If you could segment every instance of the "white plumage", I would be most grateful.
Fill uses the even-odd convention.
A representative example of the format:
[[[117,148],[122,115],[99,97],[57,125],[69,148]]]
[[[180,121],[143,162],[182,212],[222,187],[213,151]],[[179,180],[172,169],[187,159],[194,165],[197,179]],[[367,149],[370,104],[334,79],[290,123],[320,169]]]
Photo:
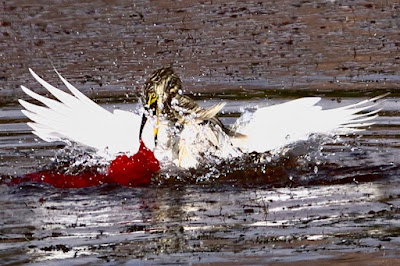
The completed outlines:
[[[375,101],[386,95],[382,95],[356,104],[325,110],[316,105],[321,99],[317,97],[302,98],[284,103],[261,108],[252,113],[247,113],[238,119],[234,125],[234,129],[246,137],[230,137],[221,130],[216,130],[208,124],[204,125],[193,122],[185,125],[178,138],[171,138],[170,127],[167,120],[159,125],[159,135],[156,147],[154,143],[153,134],[154,122],[150,121],[146,125],[142,135],[145,145],[155,151],[156,157],[163,162],[175,163],[179,167],[186,168],[195,167],[199,162],[199,158],[208,155],[217,158],[237,157],[244,153],[256,151],[261,153],[283,147],[300,140],[306,140],[312,134],[345,134],[359,130],[372,124],[371,120],[377,117],[379,109],[368,112],[361,112],[376,106]],[[135,154],[139,147],[139,131],[143,109],[137,110],[137,113],[127,111],[117,110],[110,112],[101,107],[87,97],[69,83],[56,71],[62,81],[72,94],[61,91],[46,82],[30,69],[31,73],[35,79],[53,95],[57,100],[49,99],[21,86],[22,90],[28,95],[42,103],[44,106],[35,105],[19,99],[20,104],[26,109],[21,111],[31,120],[28,124],[36,135],[47,142],[60,141],[68,143],[73,142],[94,149],[102,156],[112,158],[119,153]],[[176,148],[175,156],[171,146]],[[175,139],[177,143],[171,144]]]
[[[237,131],[247,136],[247,138],[234,140],[236,146],[240,147],[244,152],[263,152],[273,150],[301,140],[307,140],[310,135],[315,134],[347,134],[359,130],[374,123],[367,122],[377,117],[377,113],[379,109],[360,114],[360,112],[375,106],[374,101],[385,96],[384,95],[355,104],[337,108],[325,110],[322,107],[315,105],[322,99],[318,97],[310,97],[297,99],[284,103],[261,108],[249,114],[250,118],[242,117],[238,119],[235,126]]]
[[[60,78],[73,95],[69,94],[58,89],[49,84],[38,76],[30,69],[31,73],[35,79],[53,95],[58,99],[58,101],[41,96],[21,85],[22,90],[28,95],[44,104],[46,107],[35,105],[22,100],[18,102],[27,110],[22,110],[23,114],[35,123],[27,123],[32,128],[35,135],[48,142],[57,141],[72,142],[92,148],[103,154],[116,154],[122,152],[135,154],[139,148],[139,134],[138,130],[141,120],[141,114],[120,110],[116,110],[112,113],[98,105],[83,94],[74,87],[57,72]],[[151,128],[146,127],[144,136],[152,136]],[[146,145],[151,148],[155,147],[151,140],[145,139]]]

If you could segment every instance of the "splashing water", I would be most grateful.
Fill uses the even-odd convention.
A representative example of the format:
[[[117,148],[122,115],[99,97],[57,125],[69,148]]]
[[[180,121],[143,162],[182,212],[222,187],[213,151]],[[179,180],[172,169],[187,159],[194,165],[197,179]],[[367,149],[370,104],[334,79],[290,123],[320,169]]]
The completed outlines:
[[[195,183],[208,184],[215,182],[248,186],[258,185],[275,186],[298,185],[319,182],[339,182],[342,176],[332,175],[333,169],[349,162],[338,161],[339,154],[346,154],[351,155],[363,150],[362,138],[351,135],[340,138],[336,137],[311,135],[307,141],[300,142],[262,154],[252,153],[241,156],[231,156],[226,159],[221,159],[210,152],[205,152],[200,165],[196,169],[182,170],[173,166],[169,160],[161,161],[162,171],[158,172],[158,168],[152,158],[144,164],[135,164],[128,156],[121,156],[110,165],[111,159],[99,157],[89,151],[83,151],[76,147],[65,148],[57,153],[52,163],[47,166],[35,176],[30,175],[31,181],[39,181],[43,179],[38,177],[46,173],[45,182],[53,183],[58,187],[75,187],[80,181],[83,187],[112,182],[130,186],[150,184],[154,174],[154,184],[191,184]],[[225,122],[234,120],[228,120],[230,115],[236,115],[239,109],[245,111],[234,127],[251,121],[255,109],[243,109],[243,104],[239,103],[235,109],[222,118]],[[353,165],[346,170],[344,180],[353,179],[347,176],[367,176],[366,180],[377,178],[367,174],[370,169],[365,170],[359,165]],[[148,175],[144,181],[133,182],[128,175],[133,178],[143,172]],[[109,171],[114,167],[130,170],[123,173],[119,170]],[[202,139],[193,140],[198,145],[202,145]],[[381,167],[396,167],[385,163]],[[121,180],[114,177],[121,174]],[[146,157],[154,155],[146,152]],[[206,105],[212,105],[212,102],[205,102]],[[86,183],[79,180],[88,179]],[[143,159],[136,162],[143,163]],[[60,179],[64,181],[53,181]],[[257,106],[258,102],[252,105]],[[127,163],[127,167],[122,166]],[[378,175],[382,177],[382,173]]]

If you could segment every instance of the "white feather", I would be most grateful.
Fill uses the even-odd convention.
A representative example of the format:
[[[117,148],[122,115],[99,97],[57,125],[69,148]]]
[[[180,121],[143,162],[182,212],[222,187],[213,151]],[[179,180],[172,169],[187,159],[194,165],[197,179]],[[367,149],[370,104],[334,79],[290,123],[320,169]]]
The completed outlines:
[[[23,100],[19,100],[20,104],[27,110],[22,110],[23,114],[35,123],[27,123],[34,130],[33,133],[46,141],[63,141],[67,143],[71,141],[95,149],[101,153],[116,154],[121,152],[136,153],[139,147],[139,129],[141,121],[141,114],[136,114],[128,111],[116,110],[112,113],[99,106],[80,92],[69,83],[57,72],[60,78],[68,88],[74,95],[69,94],[54,87],[42,79],[30,69],[30,71],[34,78],[54,96],[59,100],[57,101],[44,97],[22,86],[22,90],[28,95],[42,103],[47,107],[40,106],[29,103]],[[144,141],[149,148],[154,147],[153,139],[147,137]],[[146,125],[144,136],[152,136],[150,127]]]
[[[264,152],[280,148],[295,142],[308,139],[311,134],[347,134],[353,132],[358,131],[362,128],[373,124],[374,122],[364,123],[376,118],[378,110],[380,109],[365,113],[359,113],[365,110],[377,106],[373,102],[387,95],[386,94],[358,103],[333,109],[323,110],[321,106],[314,105],[321,101],[319,97],[302,98],[287,102],[258,109],[251,116],[251,120],[244,117],[239,118],[235,125],[237,131],[247,136],[246,138],[240,138],[232,139],[233,144],[246,152]]]

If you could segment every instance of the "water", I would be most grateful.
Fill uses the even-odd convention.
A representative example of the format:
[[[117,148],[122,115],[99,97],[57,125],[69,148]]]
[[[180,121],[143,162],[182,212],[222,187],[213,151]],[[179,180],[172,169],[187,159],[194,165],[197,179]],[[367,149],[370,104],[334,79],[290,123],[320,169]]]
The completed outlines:
[[[1,255],[3,263],[53,260],[71,263],[118,261],[136,262],[140,261],[180,263],[241,261],[243,255],[249,256],[254,263],[311,259],[329,259],[334,257],[333,252],[385,252],[396,256],[398,248],[398,214],[399,192],[397,188],[399,171],[398,126],[400,122],[397,107],[397,98],[389,98],[381,104],[382,110],[375,124],[359,134],[331,139],[318,138],[294,145],[287,153],[275,157],[269,154],[249,156],[220,164],[212,164],[193,171],[165,170],[155,177],[151,186],[147,188],[127,188],[109,185],[83,189],[59,190],[43,184],[24,184],[16,186],[1,186]],[[62,145],[50,144],[37,139],[25,124],[26,120],[19,111],[21,106],[15,105],[2,108],[1,139],[1,173],[4,178],[34,171],[50,163]],[[223,120],[227,123],[233,122],[241,107],[274,104],[291,99],[272,97],[266,100],[255,99],[229,100]],[[355,103],[363,98],[342,98],[340,104],[334,99],[326,98],[321,103],[325,108]],[[122,104],[120,108],[132,109],[135,105]],[[202,105],[211,105],[215,101],[209,100]],[[104,107],[110,108],[115,104],[111,103]]]
[[[50,60],[61,73],[86,94],[106,108],[134,109],[141,86],[149,72],[163,65],[173,64],[183,81],[187,92],[193,93],[200,104],[211,105],[222,99],[227,102],[222,119],[226,124],[232,124],[243,107],[275,104],[304,96],[323,96],[322,107],[329,108],[350,104],[390,91],[375,124],[359,134],[334,138],[316,138],[297,144],[280,156],[253,154],[237,160],[210,165],[191,171],[164,171],[155,177],[151,186],[144,188],[129,188],[109,185],[79,189],[56,189],[47,185],[30,183],[13,186],[0,185],[0,263],[77,264],[122,263],[245,263],[249,264],[324,263],[399,263],[400,230],[399,219],[399,157],[400,115],[398,86],[400,62],[398,56],[399,4],[395,1],[385,1],[370,5],[360,1],[321,1],[317,3],[284,1],[274,3],[258,2],[238,3],[234,1],[193,2],[137,1],[134,5],[129,1],[109,1],[96,4],[60,1],[52,5],[9,0],[0,5],[0,177],[4,180],[40,169],[52,163],[56,154],[63,146],[58,143],[45,143],[32,135],[16,101],[19,97],[27,99],[18,87],[22,84],[43,93],[26,68],[31,67],[52,84],[59,85],[60,81],[52,72]]]

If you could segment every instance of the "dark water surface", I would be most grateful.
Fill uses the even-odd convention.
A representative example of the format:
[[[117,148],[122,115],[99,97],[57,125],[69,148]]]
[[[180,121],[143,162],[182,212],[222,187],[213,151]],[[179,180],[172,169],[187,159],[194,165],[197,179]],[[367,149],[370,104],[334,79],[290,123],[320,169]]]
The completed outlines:
[[[88,1],[10,1],[0,2],[0,178],[6,180],[50,165],[63,146],[58,143],[44,143],[31,134],[17,102],[18,98],[27,98],[18,87],[22,84],[38,92],[44,92],[28,73],[29,66],[55,86],[61,83],[52,70],[52,64],[74,85],[106,108],[135,109],[139,91],[147,75],[162,65],[172,64],[182,79],[187,92],[193,94],[200,104],[210,105],[222,99],[227,102],[222,120],[229,125],[244,107],[275,104],[303,96],[323,96],[322,107],[329,108],[353,103],[390,91],[375,124],[359,134],[335,138],[317,138],[293,146],[288,152],[277,157],[253,154],[239,160],[206,166],[192,171],[164,171],[154,178],[152,186],[144,188],[128,188],[109,185],[82,189],[57,189],[42,184],[0,185],[0,264],[34,263],[39,264],[159,263],[266,264],[370,264],[400,264],[400,167],[400,92],[400,4],[396,1],[314,1]]]

